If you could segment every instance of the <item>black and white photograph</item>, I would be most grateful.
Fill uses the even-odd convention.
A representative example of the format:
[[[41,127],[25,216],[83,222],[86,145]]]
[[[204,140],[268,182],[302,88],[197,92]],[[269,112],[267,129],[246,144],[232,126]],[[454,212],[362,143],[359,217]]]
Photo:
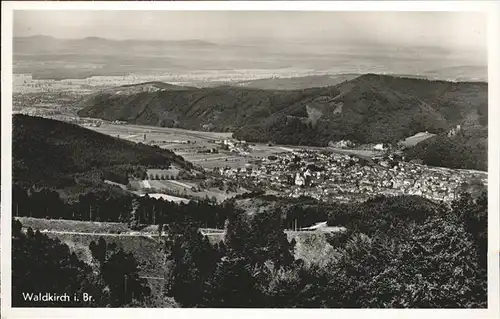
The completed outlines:
[[[488,163],[489,123],[493,121],[488,95],[488,27],[491,14],[483,10],[398,11],[382,10],[286,10],[286,6],[273,10],[223,10],[170,10],[166,7],[141,9],[79,9],[66,3],[63,9],[12,9],[11,104],[2,102],[2,122],[11,121],[11,184],[2,183],[2,278],[9,269],[9,281],[2,281],[2,290],[10,290],[8,297],[2,293],[1,303],[16,308],[292,308],[315,309],[422,308],[499,310],[489,297],[498,295],[498,254],[498,238],[488,239],[488,216],[489,192],[488,168],[499,163]]]

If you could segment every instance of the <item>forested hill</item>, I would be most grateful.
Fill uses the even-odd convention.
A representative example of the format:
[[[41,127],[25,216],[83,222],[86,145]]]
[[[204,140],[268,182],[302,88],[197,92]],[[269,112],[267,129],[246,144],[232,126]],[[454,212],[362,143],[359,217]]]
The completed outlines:
[[[347,139],[360,143],[394,142],[422,131],[437,133],[446,131],[457,124],[466,125],[487,125],[487,83],[433,81],[372,74],[367,74],[335,86],[297,90],[267,90],[236,87],[192,88],[177,90],[161,90],[131,94],[95,94],[81,102],[80,116],[127,121],[131,123],[201,130],[233,131],[236,138],[264,142],[271,141],[284,144],[325,145],[330,141]]]
[[[486,127],[468,127],[461,130],[451,137],[446,133],[439,134],[417,144],[415,147],[405,150],[405,154],[408,159],[417,159],[422,160],[424,164],[428,165],[455,168],[473,169],[478,170],[487,171],[488,167],[487,163],[488,157],[488,131]]]
[[[126,183],[127,176],[134,174],[143,174],[147,166],[158,166],[167,167],[172,164],[188,169],[193,165],[170,151],[146,145],[134,143],[109,136],[75,125],[59,121],[17,114],[13,118],[13,178],[15,183],[20,183],[29,186],[35,185],[59,188],[74,186],[80,177],[91,182],[98,182],[104,178]]]

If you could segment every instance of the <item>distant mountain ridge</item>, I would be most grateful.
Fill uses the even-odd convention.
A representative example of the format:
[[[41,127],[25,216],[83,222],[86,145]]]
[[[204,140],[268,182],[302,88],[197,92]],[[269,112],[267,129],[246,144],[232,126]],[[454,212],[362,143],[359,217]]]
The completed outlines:
[[[126,121],[131,123],[201,130],[230,131],[238,138],[250,141],[302,145],[327,145],[329,141],[349,140],[361,143],[393,143],[419,132],[441,133],[456,125],[487,125],[487,83],[477,82],[450,82],[396,77],[387,75],[366,74],[334,86],[293,90],[270,90],[225,86],[210,88],[194,88],[178,90],[163,90],[127,95],[96,94],[82,101],[79,116]]]
[[[59,44],[57,45],[69,44],[74,45],[90,43],[95,44],[101,44],[128,45],[133,44],[156,45],[182,45],[213,46],[218,44],[211,42],[197,39],[175,40],[153,40],[131,39],[111,39],[95,36],[90,36],[82,38],[58,38],[46,35],[35,35],[31,36],[13,37],[14,52],[25,53],[36,53],[39,48],[37,46],[42,45],[41,41],[48,41],[50,45]]]
[[[48,36],[34,36],[30,37],[13,37],[13,63],[14,73],[31,74],[33,79],[48,80],[82,79],[94,76],[124,76],[137,73],[146,74],[186,69],[186,65],[194,64],[191,56],[199,56],[209,51],[212,55],[222,50],[218,44],[202,40],[193,39],[183,40],[141,40],[133,39],[117,40],[98,37],[88,37],[80,39],[60,39]],[[61,67],[62,63],[70,67]]]
[[[195,81],[203,73],[202,78],[208,78],[223,82],[233,79],[246,80],[252,74],[269,77],[276,75],[283,77],[297,76],[304,77],[312,73],[323,74],[363,74],[369,72],[395,74],[413,74],[431,79],[458,80],[476,80],[487,81],[487,62],[470,61],[465,53],[457,55],[432,47],[418,47],[400,48],[396,51],[386,47],[381,47],[375,43],[358,43],[338,45],[323,41],[304,39],[287,40],[276,38],[271,41],[264,39],[257,41],[247,38],[241,38],[236,41],[195,39],[148,40],[142,39],[108,39],[96,36],[79,39],[61,39],[43,36],[13,37],[13,73],[18,74],[31,74],[34,79],[46,80],[78,79],[96,76],[112,76],[164,74],[177,74]],[[254,82],[254,85],[266,85],[258,88],[279,89],[305,88],[303,86],[287,87],[276,87],[277,81],[270,82],[274,87],[265,82]],[[336,85],[328,80],[315,86]]]

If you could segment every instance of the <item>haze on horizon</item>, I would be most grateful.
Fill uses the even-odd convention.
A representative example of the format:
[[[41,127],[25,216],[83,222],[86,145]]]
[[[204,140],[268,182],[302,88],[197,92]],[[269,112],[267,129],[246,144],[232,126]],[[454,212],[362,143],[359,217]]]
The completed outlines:
[[[479,62],[486,62],[487,41],[486,32],[487,16],[479,12],[400,12],[290,11],[104,11],[83,11],[40,10],[36,11],[14,11],[14,36],[48,35],[58,38],[74,38],[99,37],[111,39],[178,40],[197,39],[211,41],[238,43],[257,39],[261,42],[305,41],[344,45],[369,44],[370,46],[415,48],[432,47],[451,52],[457,51],[472,52]]]

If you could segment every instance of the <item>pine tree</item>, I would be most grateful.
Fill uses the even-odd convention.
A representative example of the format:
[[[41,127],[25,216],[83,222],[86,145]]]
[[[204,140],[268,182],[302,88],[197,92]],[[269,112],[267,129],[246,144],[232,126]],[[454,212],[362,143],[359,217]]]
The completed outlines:
[[[20,222],[13,220],[12,231],[12,306],[17,307],[102,307],[108,305],[107,296],[100,277],[93,274],[91,267],[79,259],[75,254],[71,252],[68,246],[57,239],[53,239],[29,228],[25,234],[21,231],[22,227]],[[93,296],[94,301],[90,303],[82,300],[76,300],[72,298],[67,302],[62,303],[57,301],[51,302],[38,302],[27,300],[23,297],[23,293],[38,293],[45,292],[74,295],[81,295],[85,292]],[[57,274],[57,281],[51,276],[47,274]]]
[[[108,244],[101,236],[96,244],[92,241],[89,246],[94,260],[98,267],[99,272],[108,288],[110,293],[110,302],[112,306],[122,306],[130,304],[135,301],[142,302],[150,296],[150,290],[144,279],[139,278],[139,268],[133,255],[125,252],[114,243]]]
[[[218,256],[217,252],[210,244],[207,238],[202,236],[199,232],[197,227],[193,227],[189,222],[181,225],[170,225],[167,231],[165,243],[165,247],[167,262],[169,263],[171,272],[168,284],[168,294],[185,307],[192,307],[201,305],[203,293],[203,285],[214,270]]]
[[[130,216],[130,218],[128,223],[128,227],[135,230],[136,229],[139,227],[139,215],[140,203],[138,199],[136,198],[135,197],[132,201],[132,210]]]

